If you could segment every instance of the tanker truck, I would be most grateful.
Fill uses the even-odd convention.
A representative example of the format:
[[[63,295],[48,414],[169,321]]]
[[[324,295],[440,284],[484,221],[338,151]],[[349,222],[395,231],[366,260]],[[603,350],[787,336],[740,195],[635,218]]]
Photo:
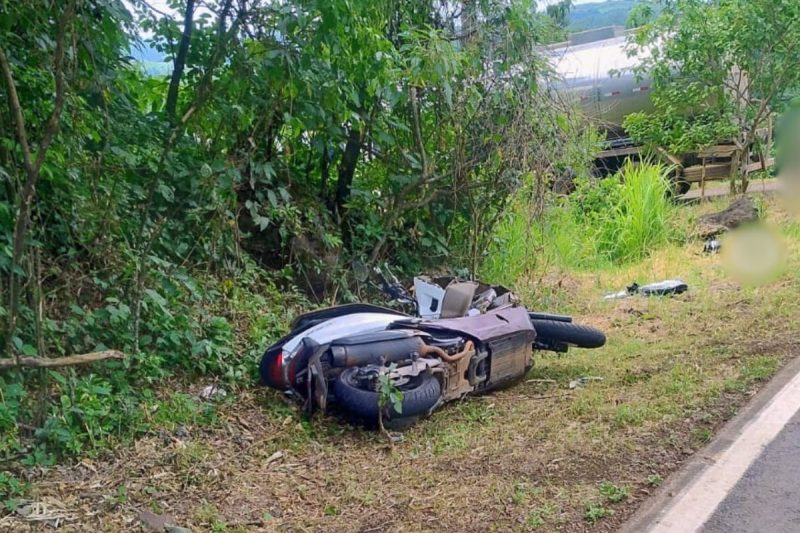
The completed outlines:
[[[671,176],[676,194],[685,194],[694,182],[699,182],[704,190],[706,181],[730,178],[736,148],[733,143],[724,141],[700,151],[681,154],[672,154],[662,147],[651,149],[637,144],[626,133],[622,125],[625,117],[634,112],[654,110],[651,98],[651,81],[646,75],[638,76],[634,71],[640,58],[629,56],[626,51],[626,41],[629,30],[616,26],[572,34],[569,41],[548,46],[545,51],[557,75],[556,90],[579,105],[586,117],[600,128],[606,139],[602,150],[596,156],[594,163],[595,175],[602,177],[616,172],[627,159],[638,161],[648,153],[662,160],[673,169]],[[746,171],[768,168],[773,161],[764,157],[747,162]],[[772,131],[761,133],[771,139]]]

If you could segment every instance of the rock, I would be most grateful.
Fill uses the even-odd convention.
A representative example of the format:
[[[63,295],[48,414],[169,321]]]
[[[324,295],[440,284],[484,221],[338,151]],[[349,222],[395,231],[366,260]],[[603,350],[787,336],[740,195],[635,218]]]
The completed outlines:
[[[702,238],[708,239],[729,230],[749,222],[753,222],[758,220],[758,212],[753,203],[752,198],[743,196],[736,199],[725,209],[719,212],[701,216],[698,220],[698,235]]]
[[[175,523],[175,521],[172,517],[165,515],[159,515],[145,509],[138,513],[138,518],[142,523],[145,531],[160,532],[166,531],[167,527]]]
[[[171,525],[166,525],[164,529],[166,533],[193,533],[190,529],[178,526],[173,525],[169,524]]]
[[[199,397],[204,400],[213,400],[222,399],[226,397],[227,393],[225,389],[217,385],[209,385],[204,387],[199,394]]]

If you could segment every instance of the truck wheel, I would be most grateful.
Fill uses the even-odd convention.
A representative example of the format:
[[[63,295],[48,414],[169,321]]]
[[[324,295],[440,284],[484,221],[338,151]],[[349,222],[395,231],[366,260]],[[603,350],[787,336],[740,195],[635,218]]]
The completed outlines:
[[[679,178],[672,182],[673,194],[676,196],[681,196],[685,194],[689,191],[691,187],[691,183],[683,179]]]
[[[377,391],[365,389],[356,377],[361,367],[353,367],[343,371],[334,384],[334,394],[338,403],[347,411],[369,422],[377,420],[379,409],[379,395]],[[413,417],[426,414],[439,402],[442,393],[440,382],[431,374],[424,373],[417,376],[410,378],[409,382],[398,388],[403,392],[402,413],[396,413],[392,406],[386,406],[384,413],[386,419]]]

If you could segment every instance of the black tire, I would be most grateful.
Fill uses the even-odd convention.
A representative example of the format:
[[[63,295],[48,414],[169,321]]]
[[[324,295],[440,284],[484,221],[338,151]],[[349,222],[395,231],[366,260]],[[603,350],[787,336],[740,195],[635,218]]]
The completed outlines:
[[[403,392],[402,413],[397,414],[391,406],[384,411],[385,418],[408,418],[427,414],[440,400],[442,391],[440,382],[431,374],[422,374],[411,379],[409,383],[399,388]],[[358,370],[356,366],[342,372],[334,384],[334,394],[339,404],[347,411],[358,417],[368,421],[374,421],[378,419],[379,405],[379,394],[375,391],[359,388],[352,378]]]
[[[685,194],[689,191],[691,187],[691,183],[681,178],[679,178],[672,182],[672,191],[675,196],[681,196]]]
[[[607,340],[603,332],[591,327],[580,325],[569,322],[531,319],[537,338],[547,339],[551,341],[561,342],[581,348],[597,348],[603,346]]]

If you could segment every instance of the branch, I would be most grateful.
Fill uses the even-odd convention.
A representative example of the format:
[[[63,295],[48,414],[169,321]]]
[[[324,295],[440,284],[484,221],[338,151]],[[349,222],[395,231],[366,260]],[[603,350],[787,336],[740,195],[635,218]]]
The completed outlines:
[[[92,363],[108,359],[121,360],[126,356],[121,352],[114,350],[107,350],[105,351],[97,352],[54,358],[25,357],[15,358],[0,358],[0,370],[4,369],[21,367],[38,368],[49,368],[71,366]]]
[[[419,114],[417,98],[417,92],[416,87],[410,86],[409,90],[410,94],[410,99],[415,137],[419,148],[422,166],[422,172],[423,180],[427,178],[430,171],[421,130],[420,118]]]
[[[23,155],[23,159],[26,172],[30,174],[33,169],[32,159],[27,137],[27,133],[21,106],[15,84],[12,72],[4,51],[0,46],[0,70],[2,70],[8,96],[10,109],[17,131],[18,141],[21,147]]]

